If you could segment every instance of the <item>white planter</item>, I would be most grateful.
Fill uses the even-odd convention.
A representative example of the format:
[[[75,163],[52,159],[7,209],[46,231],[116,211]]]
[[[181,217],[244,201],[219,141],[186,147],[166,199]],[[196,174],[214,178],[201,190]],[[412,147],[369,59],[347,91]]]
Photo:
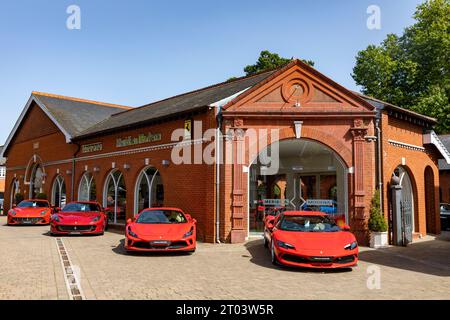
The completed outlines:
[[[386,232],[372,232],[371,230],[370,235],[370,247],[373,248],[381,248],[388,247],[388,233]]]

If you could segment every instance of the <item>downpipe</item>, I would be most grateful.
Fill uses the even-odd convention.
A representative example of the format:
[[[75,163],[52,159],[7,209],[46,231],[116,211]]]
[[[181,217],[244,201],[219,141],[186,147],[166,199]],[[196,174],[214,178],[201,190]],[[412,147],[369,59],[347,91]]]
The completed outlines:
[[[72,166],[71,185],[71,201],[75,201],[74,196],[75,179],[75,175],[76,165],[75,166],[76,161],[76,157],[81,148],[80,144],[76,143],[75,144],[77,145],[77,149],[73,155],[72,162]]]
[[[217,123],[216,134],[216,153],[215,151],[216,159],[216,172],[215,189],[216,197],[215,206],[216,204],[215,210],[216,222],[215,220],[216,234],[216,243],[221,244],[220,237],[220,154],[221,156],[220,150],[222,138],[221,132],[222,120],[222,113],[221,106],[219,106],[217,112],[216,119]]]
[[[381,143],[381,135],[380,122],[380,118],[377,118],[375,122],[375,127],[377,134],[377,163],[378,183],[380,202],[380,206],[383,211],[383,192],[382,171],[382,164]]]

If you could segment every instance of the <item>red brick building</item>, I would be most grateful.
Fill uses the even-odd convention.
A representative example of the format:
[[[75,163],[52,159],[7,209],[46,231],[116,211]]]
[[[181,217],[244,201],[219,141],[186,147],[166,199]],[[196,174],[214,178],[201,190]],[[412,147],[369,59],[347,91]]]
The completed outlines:
[[[33,92],[5,145],[3,154],[7,159],[5,208],[10,208],[17,192],[29,198],[44,192],[56,207],[72,200],[97,200],[109,209],[111,222],[119,225],[146,206],[179,206],[198,220],[198,237],[204,241],[241,242],[254,232],[260,232],[260,206],[281,205],[294,209],[320,209],[344,217],[360,242],[366,243],[368,235],[367,226],[371,199],[376,187],[382,187],[384,214],[390,221],[390,181],[393,174],[399,176],[404,192],[404,201],[409,204],[411,235],[417,236],[439,232],[439,183],[438,158],[450,162],[450,156],[432,130],[434,119],[349,91],[297,59],[282,68],[218,84],[136,108],[131,108],[86,100]],[[224,148],[219,148],[214,138],[220,131]],[[182,140],[184,150],[178,143]]]

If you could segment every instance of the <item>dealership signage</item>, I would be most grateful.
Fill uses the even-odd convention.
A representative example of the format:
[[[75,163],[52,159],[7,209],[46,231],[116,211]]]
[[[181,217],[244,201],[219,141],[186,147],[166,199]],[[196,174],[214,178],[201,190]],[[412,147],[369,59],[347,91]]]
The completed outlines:
[[[310,206],[333,206],[333,200],[325,199],[308,199],[306,202],[307,205]]]
[[[263,199],[263,201],[264,205],[269,206],[276,206],[287,205],[289,204],[289,200],[287,199]]]
[[[99,143],[95,143],[84,145],[81,146],[82,153],[88,153],[100,151],[102,150],[103,146],[101,142],[97,142]]]
[[[140,134],[136,137],[128,136],[130,137],[122,138],[118,138],[116,141],[116,147],[124,147],[141,144],[159,141],[163,138],[162,137],[161,133],[151,134],[153,133],[149,133],[147,134]]]

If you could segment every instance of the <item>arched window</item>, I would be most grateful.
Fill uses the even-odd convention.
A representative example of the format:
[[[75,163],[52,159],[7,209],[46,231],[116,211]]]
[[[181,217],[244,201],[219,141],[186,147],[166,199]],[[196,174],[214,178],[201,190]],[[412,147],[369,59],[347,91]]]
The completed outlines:
[[[137,180],[135,192],[135,214],[146,208],[153,207],[159,207],[163,205],[164,199],[164,191],[161,177],[159,172],[156,168],[152,167],[146,167],[140,174]]]
[[[104,191],[104,200],[103,198],[104,205],[107,209],[108,216],[111,222],[124,224],[126,217],[126,189],[123,175],[121,171],[117,170],[114,170],[109,173],[107,178],[105,182]]]
[[[79,185],[78,196],[78,200],[81,201],[93,201],[97,200],[96,191],[96,185],[95,180],[92,174],[88,172],[85,172],[82,177]]]
[[[52,201],[51,201],[54,206],[62,208],[66,203],[66,190],[64,178],[60,175],[58,175],[53,184],[52,189],[52,198],[51,196]]]
[[[44,177],[44,173],[42,167],[39,165],[35,165],[33,168],[30,180],[30,191],[29,195],[32,199],[36,197],[37,195],[38,194],[42,192],[43,181]]]
[[[11,208],[13,204],[16,204],[15,198],[16,194],[18,194],[20,192],[19,187],[19,181],[18,179],[14,179],[11,185],[10,202],[10,206]]]

